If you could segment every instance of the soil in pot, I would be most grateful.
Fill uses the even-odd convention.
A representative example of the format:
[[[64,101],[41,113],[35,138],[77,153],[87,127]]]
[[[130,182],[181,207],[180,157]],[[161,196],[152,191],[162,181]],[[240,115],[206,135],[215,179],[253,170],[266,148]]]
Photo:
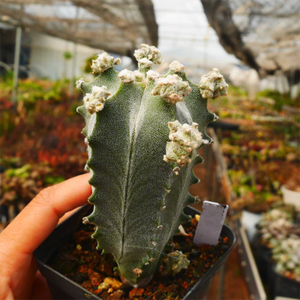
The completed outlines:
[[[117,265],[111,254],[101,254],[101,251],[96,250],[96,241],[90,237],[95,228],[91,225],[81,225],[73,235],[71,240],[65,243],[51,259],[48,264],[62,274],[91,292],[97,295],[104,300],[121,299],[134,299],[179,300],[183,298],[187,293],[199,280],[218,260],[231,246],[227,236],[220,236],[217,246],[203,245],[197,247],[193,242],[193,236],[197,223],[196,219],[194,218],[184,226],[186,233],[190,236],[175,236],[172,242],[167,245],[164,255],[165,257],[171,252],[178,250],[183,252],[191,262],[188,269],[182,271],[174,276],[169,276],[165,274],[165,268],[161,266],[150,284],[144,288],[134,288],[123,285],[116,270]]]

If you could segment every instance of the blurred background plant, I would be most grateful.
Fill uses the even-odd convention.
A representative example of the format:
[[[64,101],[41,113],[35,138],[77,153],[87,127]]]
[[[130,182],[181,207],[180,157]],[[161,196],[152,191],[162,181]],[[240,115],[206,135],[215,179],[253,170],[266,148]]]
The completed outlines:
[[[1,112],[0,129],[0,141],[1,145],[0,162],[0,179],[1,183],[0,196],[0,230],[42,189],[66,179],[83,173],[87,154],[80,134],[83,124],[82,120],[75,111],[79,103],[77,91],[72,97],[68,92],[69,80],[57,81],[52,81],[44,79],[30,79],[20,80],[18,99],[16,106],[14,106],[11,99],[12,89],[12,79],[10,74],[0,81],[0,88],[3,92],[0,97]]]
[[[288,278],[296,281],[300,283],[300,240],[299,236],[291,236],[285,239],[284,239],[279,243],[272,249],[272,258],[275,263],[275,271],[284,276]]]
[[[291,237],[300,238],[300,228],[296,221],[299,216],[299,213],[297,213],[294,206],[278,203],[275,207],[263,214],[262,218],[258,224],[259,231],[261,244],[266,247],[270,249],[276,247],[285,239]]]

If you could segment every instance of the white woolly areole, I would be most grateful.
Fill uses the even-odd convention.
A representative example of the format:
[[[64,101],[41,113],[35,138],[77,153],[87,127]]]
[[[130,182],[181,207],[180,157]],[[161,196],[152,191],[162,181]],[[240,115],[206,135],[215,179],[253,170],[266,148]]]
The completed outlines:
[[[114,66],[112,65],[118,65],[121,63],[121,59],[120,58],[116,58],[116,59],[105,52],[101,53],[103,54],[98,54],[98,56],[96,60],[92,60],[92,64],[91,67],[93,71],[93,73],[98,73],[103,72],[108,69],[112,67]]]
[[[172,162],[178,164],[182,167],[187,163],[190,163],[192,155],[193,150],[199,148],[203,141],[202,138],[202,133],[198,129],[198,124],[193,122],[192,125],[186,124],[181,124],[177,119],[176,121],[167,123],[170,130],[169,136],[170,142],[167,142],[166,149],[166,154],[163,159],[167,162]],[[179,169],[178,167],[174,169],[175,174],[178,174]]]
[[[162,57],[160,51],[154,46],[150,46],[146,44],[141,44],[141,48],[137,50],[135,50],[134,55],[139,63],[140,63],[141,60],[145,58],[154,63],[155,64],[160,64],[162,61]]]
[[[84,84],[84,80],[85,79],[81,78],[80,79],[76,81],[76,87],[77,89],[81,89],[81,86],[83,82]]]
[[[178,102],[183,101],[183,97],[184,97],[190,94],[191,90],[192,90],[187,81],[183,81],[182,78],[175,74],[173,75],[169,75],[166,77],[156,79],[156,86],[153,90],[151,95],[159,95],[163,98],[168,102],[174,104]]]
[[[202,76],[199,85],[200,91],[203,98],[210,98],[215,99],[220,96],[227,95],[228,89],[228,85],[225,80],[223,76],[216,67],[212,71],[207,74]]]
[[[107,90],[106,86],[99,87],[97,86],[93,86],[92,89],[92,93],[87,93],[84,98],[84,104],[87,110],[90,114],[103,110],[104,106],[106,100],[110,94]]]
[[[213,114],[213,120],[214,122],[218,120],[219,118],[214,112]]]
[[[160,74],[159,73],[152,70],[150,70],[146,73],[147,75],[147,79],[150,80],[155,80],[160,77]]]
[[[133,72],[133,73],[135,77],[135,81],[138,82],[144,82],[145,78],[144,74],[136,70]]]
[[[169,68],[172,72],[177,73],[184,73],[184,64],[183,66],[180,62],[176,61],[173,61],[169,66]]]
[[[150,60],[146,58],[143,58],[138,61],[139,63],[139,65],[143,66],[145,68],[150,68],[152,65],[153,64],[151,60],[150,62]]]
[[[118,75],[118,76],[121,80],[123,83],[127,83],[134,82],[135,80],[135,76],[134,72],[133,72],[129,70],[125,69],[121,71]]]

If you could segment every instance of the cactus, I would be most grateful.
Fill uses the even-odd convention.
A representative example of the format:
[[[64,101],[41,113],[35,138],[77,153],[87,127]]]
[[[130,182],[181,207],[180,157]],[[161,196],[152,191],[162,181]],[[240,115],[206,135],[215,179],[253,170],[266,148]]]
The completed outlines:
[[[163,264],[165,270],[164,272],[165,274],[173,276],[180,272],[183,269],[187,269],[190,263],[186,256],[180,251],[176,250],[168,255],[167,257],[162,260],[162,264]]]
[[[282,243],[282,241],[292,236],[296,236],[296,235],[300,236],[300,227],[294,224],[295,212],[295,208],[289,205],[277,205],[277,207],[272,209],[267,212],[263,214],[262,218],[258,224],[259,232],[261,235],[262,242],[266,247],[271,248],[276,247]]]
[[[272,258],[276,264],[275,269],[278,273],[288,277],[289,278],[295,280],[300,283],[300,250],[299,252],[300,246],[300,236],[292,235],[288,238],[283,240],[275,246],[272,250]]]
[[[190,218],[183,214],[183,208],[197,200],[189,194],[189,187],[198,181],[193,172],[194,166],[202,161],[196,150],[203,145],[211,143],[212,139],[207,135],[205,130],[208,123],[218,118],[207,110],[207,100],[226,94],[228,85],[217,69],[202,77],[199,87],[188,80],[184,72],[184,66],[176,61],[171,63],[168,74],[162,75],[151,70],[152,64],[159,64],[162,60],[161,54],[156,47],[143,44],[135,53],[139,67],[138,71],[123,70],[119,74],[112,66],[120,63],[120,59],[115,59],[106,53],[100,55],[92,64],[93,71],[101,74],[91,82],[85,83],[81,78],[76,85],[84,92],[84,104],[78,108],[78,112],[85,118],[86,125],[82,132],[86,136],[85,140],[89,157],[86,168],[91,174],[90,183],[94,192],[88,201],[94,205],[93,213],[83,219],[84,223],[88,222],[98,226],[93,236],[98,242],[98,248],[113,254],[118,266],[123,282],[136,287],[146,285],[151,279],[158,267],[164,251],[164,247],[176,232],[180,224]]]

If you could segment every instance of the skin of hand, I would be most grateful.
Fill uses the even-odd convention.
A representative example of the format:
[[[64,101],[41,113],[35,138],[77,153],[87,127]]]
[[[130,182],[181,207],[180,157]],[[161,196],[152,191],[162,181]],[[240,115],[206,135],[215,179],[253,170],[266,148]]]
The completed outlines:
[[[55,228],[59,221],[67,217],[67,213],[81,206],[87,203],[87,199],[91,194],[91,188],[88,182],[90,175],[84,174],[48,188],[41,191],[5,229],[0,235],[0,300],[27,299],[50,299],[52,298],[45,280],[37,269],[37,264],[33,256],[34,251],[47,237]]]

